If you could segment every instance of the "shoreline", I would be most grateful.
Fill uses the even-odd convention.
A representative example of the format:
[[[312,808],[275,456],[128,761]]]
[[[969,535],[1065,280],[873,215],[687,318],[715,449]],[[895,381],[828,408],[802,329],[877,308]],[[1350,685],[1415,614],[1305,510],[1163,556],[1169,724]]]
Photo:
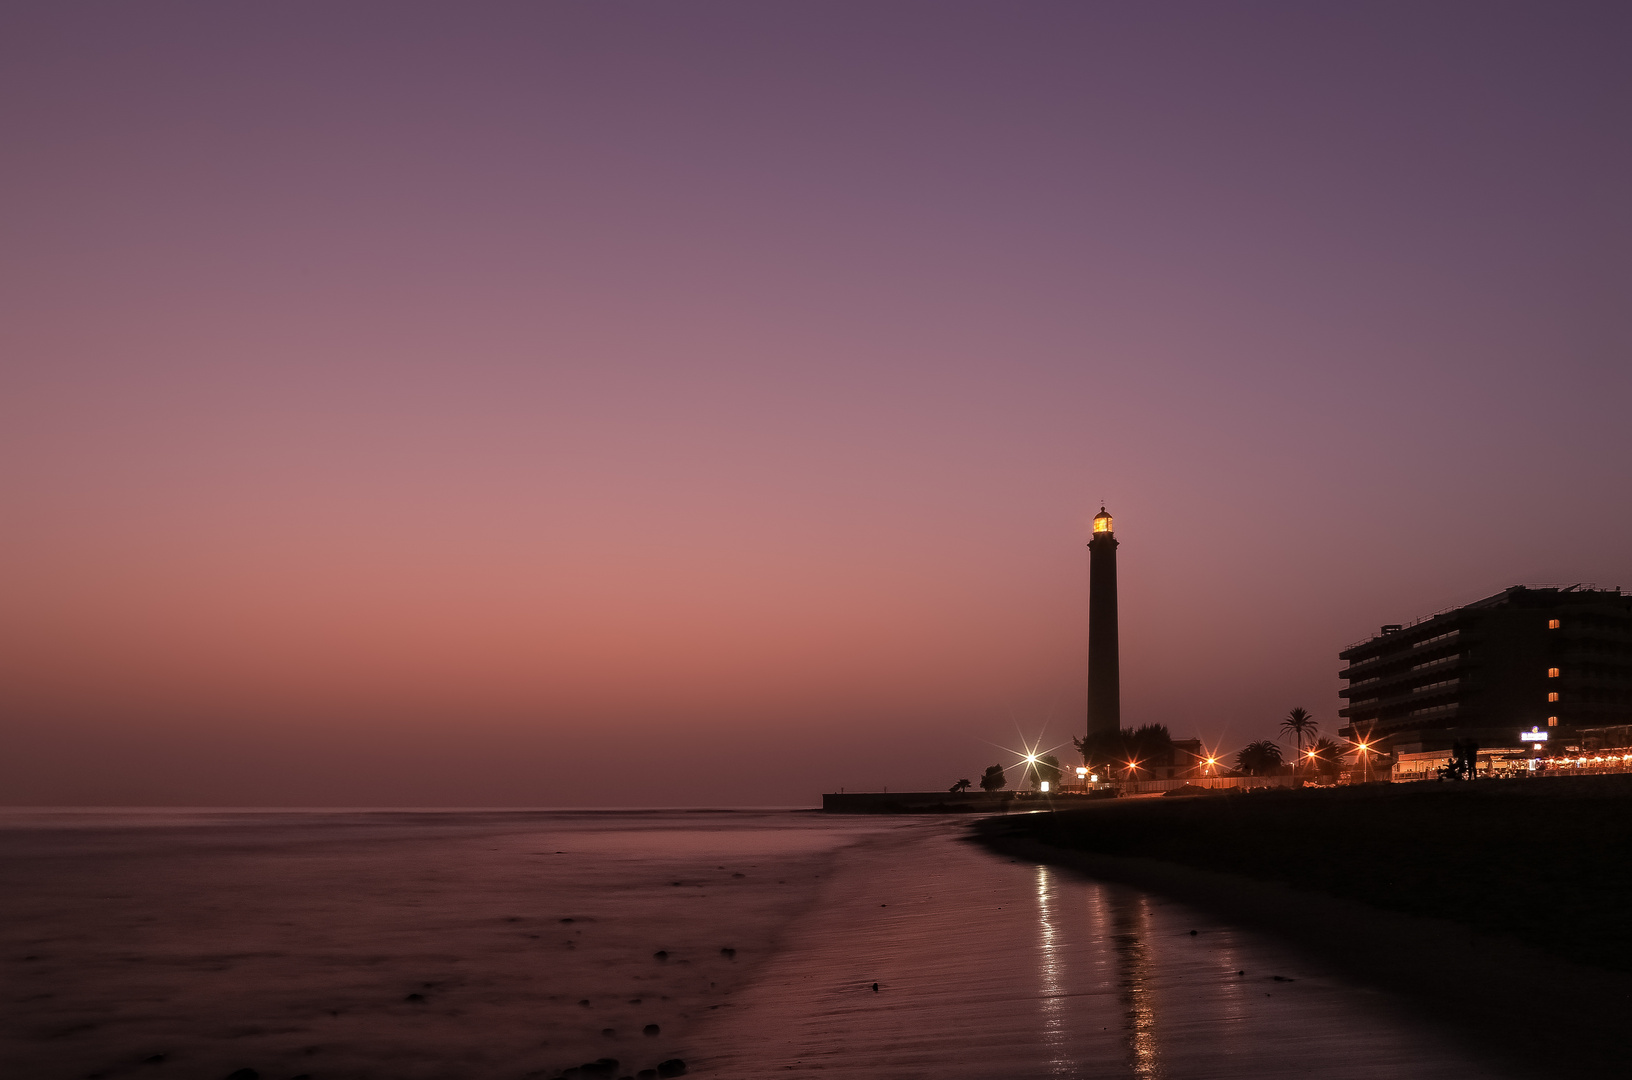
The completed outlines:
[[[988,1080],[995,1076],[1206,1078],[1210,1080],[1287,1080],[1312,1075],[1328,1080],[1507,1080],[1528,1075],[1467,1047],[1406,1010],[1399,996],[1377,994],[1276,942],[1190,904],[1169,902],[1148,889],[1082,878],[1073,872],[969,843],[965,822],[919,817],[845,849],[818,902],[803,915],[757,977],[700,1029],[686,1056],[698,1075],[721,1077],[839,1075],[864,1080],[935,1076],[941,1080]]]
[[[1093,851],[1041,839],[1035,834],[1092,826],[1093,809],[971,821],[966,839],[1003,855],[1044,863],[1097,880],[1129,885],[1196,907],[1277,939],[1369,988],[1401,997],[1437,1027],[1482,1057],[1526,1075],[1623,1076],[1626,1070],[1623,1026],[1632,1000],[1632,973],[1592,966],[1536,946],[1511,933],[1499,933],[1451,919],[1391,909],[1319,889],[1167,859]],[[1219,803],[1253,796],[1219,796],[1205,801]],[[1117,818],[1137,810],[1124,801]]]

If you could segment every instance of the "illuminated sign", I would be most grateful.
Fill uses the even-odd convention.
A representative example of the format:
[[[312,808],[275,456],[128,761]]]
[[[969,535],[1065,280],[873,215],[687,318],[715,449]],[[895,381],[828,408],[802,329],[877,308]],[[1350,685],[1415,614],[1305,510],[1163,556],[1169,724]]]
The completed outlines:
[[[1519,733],[1521,742],[1547,742],[1550,733],[1533,727],[1531,731]]]

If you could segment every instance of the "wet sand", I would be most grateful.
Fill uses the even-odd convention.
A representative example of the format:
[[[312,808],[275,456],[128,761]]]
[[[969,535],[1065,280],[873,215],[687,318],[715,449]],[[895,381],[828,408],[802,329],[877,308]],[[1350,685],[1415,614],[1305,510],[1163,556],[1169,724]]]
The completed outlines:
[[[1632,997],[1626,915],[1632,835],[1632,783],[1622,776],[1446,785],[1406,785],[1183,798],[1122,799],[1058,813],[983,819],[973,831],[997,850],[1199,905],[1241,926],[1273,935],[1356,984],[1390,993],[1469,1047],[1499,1055],[1514,1071],[1537,1076],[1626,1076],[1622,1028]]]
[[[849,847],[815,903],[756,977],[696,1032],[695,1061],[708,1075],[748,1077],[813,1073],[860,1077],[1046,1077],[1224,1078],[1233,1077],[1412,1078],[1513,1076],[1493,1061],[1477,1059],[1413,1016],[1401,998],[1359,989],[1330,968],[1211,914],[1120,884],[1100,882],[1032,859],[998,858],[970,843],[961,822],[923,819]]]
[[[809,813],[281,814],[7,817],[0,821],[0,1055],[9,1076],[220,1079],[248,1067],[264,1078],[551,1078],[606,1057],[624,1077],[682,1058],[692,1075],[745,1078],[817,1071],[851,1077],[1476,1077],[1504,1075],[1415,1018],[1398,997],[1362,990],[1332,966],[1295,953],[1230,921],[1125,885],[1095,881],[1032,859],[1005,858],[969,841],[964,820],[837,819]]]

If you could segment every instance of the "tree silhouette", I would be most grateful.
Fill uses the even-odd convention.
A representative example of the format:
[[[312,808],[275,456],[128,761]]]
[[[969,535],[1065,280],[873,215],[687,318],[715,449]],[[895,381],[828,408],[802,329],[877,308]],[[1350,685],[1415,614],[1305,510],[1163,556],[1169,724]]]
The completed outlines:
[[[957,780],[949,789],[949,793],[959,793],[967,790],[971,785],[971,781],[966,778]]]
[[[1302,758],[1303,745],[1306,738],[1312,739],[1318,730],[1318,725],[1310,713],[1302,707],[1294,707],[1280,723],[1281,729],[1294,737],[1299,759]]]
[[[1044,755],[1033,761],[1028,762],[1026,773],[1034,786],[1040,786],[1041,782],[1046,782],[1053,786],[1057,785],[1061,775],[1061,771],[1057,757],[1051,755]]]
[[[999,765],[992,765],[987,767],[978,784],[983,791],[992,792],[1006,787],[1007,782],[1003,768]]]
[[[1260,776],[1272,774],[1279,769],[1282,763],[1282,752],[1280,746],[1272,740],[1261,740],[1250,744],[1238,753],[1236,759],[1239,771],[1250,776]]]
[[[1091,736],[1081,739],[1073,738],[1073,743],[1083,756],[1085,765],[1129,768],[1135,773],[1156,764],[1172,764],[1173,740],[1166,726],[1161,724],[1147,724],[1135,729],[1126,727],[1113,736]]]
[[[1166,726],[1162,724],[1148,724],[1132,730],[1123,730],[1124,759],[1138,769],[1161,765],[1171,764],[1173,751],[1172,738]]]
[[[1312,757],[1306,758],[1320,774],[1336,776],[1341,770],[1344,747],[1328,738],[1322,737],[1314,742],[1311,748]]]

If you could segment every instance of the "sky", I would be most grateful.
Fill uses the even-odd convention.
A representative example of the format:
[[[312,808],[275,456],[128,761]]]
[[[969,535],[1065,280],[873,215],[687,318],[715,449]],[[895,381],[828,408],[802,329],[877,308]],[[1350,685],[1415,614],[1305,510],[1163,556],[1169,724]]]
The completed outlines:
[[[1268,736],[1293,705],[1336,731],[1338,650],[1378,629],[1524,582],[1632,586],[1632,9],[1621,3],[935,3],[4,4],[0,16],[0,796],[3,804],[415,806],[810,805],[822,791],[943,788],[1028,744],[1063,745],[1085,725],[1088,524],[1103,503],[1115,516],[1119,548],[1123,717],[1230,750]]]

